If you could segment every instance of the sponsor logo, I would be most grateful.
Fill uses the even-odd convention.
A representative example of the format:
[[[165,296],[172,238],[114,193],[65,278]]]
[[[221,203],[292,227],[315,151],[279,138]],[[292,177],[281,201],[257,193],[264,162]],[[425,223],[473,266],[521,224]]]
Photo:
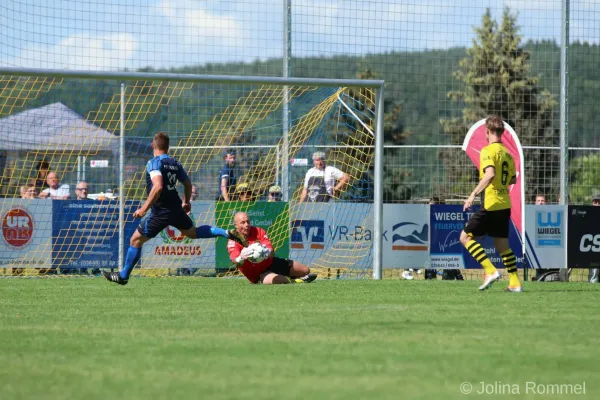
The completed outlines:
[[[19,208],[15,208],[8,211],[2,218],[2,235],[5,242],[11,247],[18,249],[20,249],[26,246],[30,243],[33,236],[34,226],[34,221],[32,217],[25,209]]]
[[[323,220],[293,220],[291,223],[292,230],[290,240],[290,247],[294,249],[302,249],[306,248],[315,249],[323,249],[325,240],[325,224]]]
[[[562,212],[560,211],[554,212],[538,211],[536,217],[536,239],[538,246],[561,246],[562,242]]]
[[[184,256],[199,255],[202,253],[202,248],[198,245],[193,246],[187,245],[193,241],[175,228],[169,226],[159,233],[165,245],[156,246],[154,253],[156,255]],[[190,213],[191,220],[195,220],[194,216]]]
[[[393,226],[392,247],[393,250],[401,250],[424,251],[428,251],[429,231],[428,223],[421,226],[419,224],[411,222],[402,222]]]
[[[580,243],[579,250],[584,253],[591,252],[600,253],[600,234],[593,235],[591,234],[584,234],[581,238]]]

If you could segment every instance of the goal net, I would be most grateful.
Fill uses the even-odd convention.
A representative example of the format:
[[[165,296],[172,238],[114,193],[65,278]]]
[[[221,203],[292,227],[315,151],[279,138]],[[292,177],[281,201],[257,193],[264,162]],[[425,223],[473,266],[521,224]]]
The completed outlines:
[[[206,224],[233,229],[233,214],[239,211],[247,212],[253,225],[266,229],[279,257],[291,258],[310,266],[324,277],[370,277],[373,266],[374,214],[375,84],[357,81],[356,86],[335,86],[335,81],[323,81],[312,84],[282,82],[253,82],[247,76],[244,83],[211,79],[163,80],[136,75],[75,78],[64,74],[60,77],[0,75],[0,217],[3,225],[0,247],[0,274],[11,276],[98,274],[101,269],[119,269],[131,235],[140,223],[131,216],[145,198],[145,164],[152,158],[151,139],[156,132],[164,131],[172,138],[170,154],[182,163],[199,195],[192,202],[191,216],[197,226]],[[170,226],[143,246],[142,259],[133,274],[151,276],[174,275],[236,275],[223,238],[191,240]],[[328,195],[322,191],[330,182],[305,182],[315,154],[328,166],[339,170],[333,181],[341,189]],[[237,182],[228,188],[229,201],[223,201],[219,182],[226,154],[235,154],[234,174]],[[269,192],[281,192],[280,198]]]

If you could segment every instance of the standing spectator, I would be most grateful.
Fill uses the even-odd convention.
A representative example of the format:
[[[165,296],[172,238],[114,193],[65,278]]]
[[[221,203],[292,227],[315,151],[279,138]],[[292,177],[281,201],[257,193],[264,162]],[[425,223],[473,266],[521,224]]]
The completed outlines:
[[[40,198],[49,198],[59,200],[70,199],[70,186],[66,184],[60,185],[60,180],[56,172],[53,171],[48,173],[47,180],[48,188],[44,189],[40,194]]]
[[[281,187],[277,185],[274,185],[269,188],[269,195],[268,202],[277,202],[281,201]]]
[[[546,199],[545,195],[541,194],[537,194],[535,200],[535,205],[545,205],[546,203]]]
[[[84,200],[88,199],[88,195],[89,191],[88,184],[86,181],[81,181],[77,183],[76,190],[76,199],[79,200]]]
[[[199,198],[199,194],[198,187],[196,185],[192,185],[191,199],[189,200],[193,201],[197,200],[198,196]]]
[[[220,171],[219,176],[219,193],[218,201],[231,201],[232,194],[235,192],[235,188],[237,181],[237,172],[235,168],[236,160],[236,155],[234,150],[231,149],[226,151],[224,158],[225,164]]]
[[[303,202],[307,201],[312,202],[328,202],[333,197],[339,197],[338,194],[344,190],[345,186],[349,181],[349,176],[340,170],[334,167],[326,165],[325,157],[325,153],[320,151],[314,153],[312,157],[314,166],[306,173],[300,201]]]
[[[40,192],[47,187],[47,176],[49,172],[50,168],[49,162],[44,159],[38,162],[36,166],[37,174],[35,178],[32,183],[35,187],[39,193]]]
[[[34,199],[38,197],[39,196],[39,192],[37,190],[34,185],[26,185],[21,187],[20,192],[21,198],[26,199]]]
[[[598,268],[590,268],[588,277],[590,283],[598,283],[599,281],[600,273],[600,269]],[[595,206],[600,206],[600,193],[595,193],[592,197],[592,205]]]

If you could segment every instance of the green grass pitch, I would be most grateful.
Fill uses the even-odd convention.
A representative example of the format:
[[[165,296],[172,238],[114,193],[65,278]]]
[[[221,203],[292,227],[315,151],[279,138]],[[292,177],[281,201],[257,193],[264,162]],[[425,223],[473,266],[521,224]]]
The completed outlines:
[[[467,399],[459,387],[465,381],[474,385],[470,397],[491,397],[477,394],[483,381],[497,398],[600,398],[599,364],[600,286],[583,283],[529,283],[524,294],[502,292],[504,282],[497,283],[490,291],[479,293],[476,281],[319,281],[306,285],[264,286],[250,284],[241,279],[132,278],[128,286],[116,286],[99,278],[61,279],[7,279],[0,279],[0,399],[157,399]],[[547,396],[525,392],[527,382],[545,385],[585,383],[585,394]],[[506,391],[520,390],[516,397]]]

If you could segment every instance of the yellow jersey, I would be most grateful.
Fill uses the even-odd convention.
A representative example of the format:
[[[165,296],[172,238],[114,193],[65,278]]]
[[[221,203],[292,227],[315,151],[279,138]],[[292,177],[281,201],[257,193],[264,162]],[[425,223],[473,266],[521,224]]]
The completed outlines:
[[[509,194],[509,186],[511,181],[516,175],[515,163],[512,157],[502,143],[497,142],[488,145],[481,150],[480,157],[480,179],[483,178],[486,168],[491,167],[495,167],[495,176],[484,192],[483,205],[485,210],[492,211],[507,209],[511,209],[511,202]]]

